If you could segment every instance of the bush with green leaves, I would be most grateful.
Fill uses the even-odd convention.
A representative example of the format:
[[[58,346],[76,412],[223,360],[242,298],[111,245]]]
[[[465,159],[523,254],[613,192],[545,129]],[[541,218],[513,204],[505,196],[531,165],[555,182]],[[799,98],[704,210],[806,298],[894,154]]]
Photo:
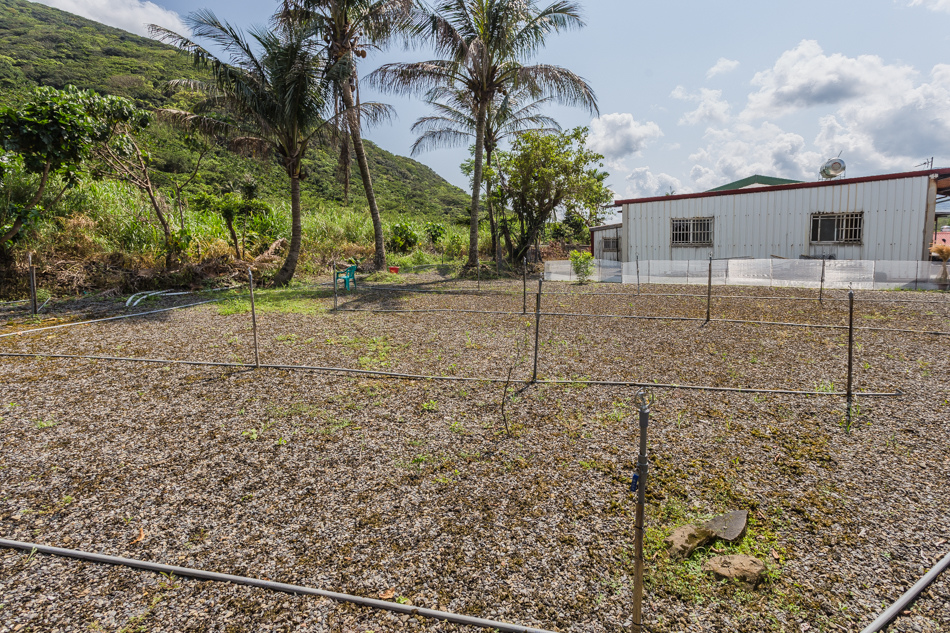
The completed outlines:
[[[412,224],[406,221],[401,221],[391,225],[390,234],[387,245],[390,250],[403,253],[411,251],[419,243],[419,236]]]
[[[593,274],[595,264],[593,255],[587,251],[572,251],[569,256],[573,272],[578,279],[578,283],[586,283]]]
[[[558,242],[563,242],[568,238],[569,232],[567,228],[560,222],[553,222],[548,225],[548,234],[551,239]]]
[[[438,243],[446,233],[446,229],[445,224],[428,221],[423,226],[423,230],[430,244],[434,245]]]

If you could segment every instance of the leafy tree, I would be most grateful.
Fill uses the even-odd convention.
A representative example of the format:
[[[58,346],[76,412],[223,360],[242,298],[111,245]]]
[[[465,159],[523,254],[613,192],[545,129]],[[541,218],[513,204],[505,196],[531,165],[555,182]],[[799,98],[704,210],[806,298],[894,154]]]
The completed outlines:
[[[566,213],[595,210],[613,198],[605,183],[607,174],[601,170],[603,156],[585,148],[587,128],[576,128],[568,132],[545,134],[530,131],[523,134],[514,141],[510,152],[500,152],[498,162],[501,192],[504,201],[510,205],[519,220],[516,227],[513,222],[502,224],[506,239],[513,244],[512,261],[520,261],[546,223],[559,209]],[[518,229],[513,237],[512,228]]]
[[[147,121],[147,114],[135,109],[131,102],[119,97],[105,96],[68,86],[63,90],[44,87],[35,89],[27,101],[18,107],[0,106],[0,148],[14,157],[0,162],[0,179],[13,160],[27,173],[38,176],[35,191],[22,202],[9,201],[5,214],[6,219],[0,227],[0,247],[12,240],[31,216],[41,211],[37,206],[51,181],[58,179],[63,185],[53,202],[58,201],[66,189],[77,184],[82,163],[90,157],[96,145],[108,141],[113,134],[115,125]]]
[[[412,0],[285,0],[277,18],[282,22],[303,24],[313,29],[318,40],[326,43],[326,77],[333,83],[335,94],[340,98],[360,172],[374,228],[375,249],[374,266],[381,271],[385,266],[385,251],[382,224],[361,134],[361,113],[367,111],[366,105],[374,105],[368,112],[376,119],[389,113],[381,104],[359,104],[357,67],[356,58],[366,58],[367,49],[380,47],[404,26]],[[345,159],[344,178],[348,190],[349,145],[344,138],[341,147],[341,164]]]
[[[190,39],[153,24],[149,32],[192,56],[197,64],[209,67],[213,73],[211,85],[185,79],[172,83],[176,86],[204,89],[208,98],[195,107],[195,112],[165,110],[162,115],[184,127],[229,134],[233,148],[248,154],[264,155],[275,152],[290,181],[291,197],[291,237],[288,255],[272,283],[285,286],[293,277],[301,250],[302,236],[300,181],[304,176],[302,161],[318,133],[325,130],[326,90],[322,72],[326,62],[312,38],[317,34],[311,24],[291,21],[284,22],[274,31],[256,28],[249,32],[250,40],[239,30],[221,21],[210,11],[202,10],[187,16],[186,22],[196,38],[208,40],[230,56],[230,62],[223,61]],[[223,107],[234,116],[224,121],[208,115]]]
[[[505,95],[499,93],[489,106],[485,122],[484,147],[486,162],[482,177],[486,187],[486,199],[492,239],[492,251],[499,267],[502,256],[498,227],[492,202],[494,175],[492,157],[502,141],[526,130],[553,131],[560,130],[558,123],[553,119],[540,113],[541,106],[549,102],[551,98],[533,99],[529,90],[522,88]],[[433,115],[421,118],[411,127],[413,132],[422,132],[412,146],[412,156],[424,149],[455,146],[474,141],[477,124],[477,108],[469,92],[460,89],[434,88],[429,95],[426,102],[436,111]],[[467,161],[463,166],[463,172],[471,178],[474,173],[474,161]]]
[[[402,221],[392,224],[390,240],[390,249],[397,252],[409,252],[419,243],[419,236],[412,224],[406,221]]]
[[[428,221],[423,225],[423,230],[430,244],[434,245],[438,243],[446,233],[446,229],[444,225],[445,224]]]
[[[425,62],[385,64],[372,74],[371,79],[382,88],[402,93],[427,94],[434,87],[446,87],[464,90],[471,96],[475,117],[475,143],[468,266],[477,265],[479,207],[486,125],[489,106],[499,94],[503,95],[524,86],[536,97],[549,96],[562,103],[584,105],[592,111],[597,111],[594,93],[582,78],[564,68],[548,65],[525,65],[525,61],[538,52],[551,32],[583,26],[577,3],[559,0],[541,10],[534,0],[441,0],[436,6],[420,3],[415,11],[414,20],[418,41],[431,45],[442,58]]]

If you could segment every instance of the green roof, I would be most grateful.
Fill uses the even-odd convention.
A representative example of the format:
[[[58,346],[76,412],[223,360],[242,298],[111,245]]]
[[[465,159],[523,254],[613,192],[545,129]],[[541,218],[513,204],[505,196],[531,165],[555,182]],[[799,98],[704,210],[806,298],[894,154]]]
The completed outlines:
[[[778,185],[795,184],[801,182],[795,180],[773,177],[758,175],[754,175],[749,177],[730,183],[708,190],[710,192],[714,192],[741,189],[753,185],[771,186]]]

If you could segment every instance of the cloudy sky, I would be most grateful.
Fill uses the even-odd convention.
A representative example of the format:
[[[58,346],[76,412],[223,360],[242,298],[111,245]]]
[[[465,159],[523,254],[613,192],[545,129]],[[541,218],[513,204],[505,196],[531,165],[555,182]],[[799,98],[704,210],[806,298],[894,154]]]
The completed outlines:
[[[851,0],[768,3],[735,0],[723,3],[689,1],[585,0],[585,29],[553,37],[535,62],[565,65],[586,78],[598,93],[599,117],[578,109],[556,107],[549,112],[565,127],[589,126],[589,145],[604,155],[613,191],[622,198],[701,191],[757,173],[813,181],[823,160],[840,154],[848,163],[848,177],[909,170],[934,156],[936,167],[950,164],[950,0]],[[199,6],[241,27],[265,23],[276,2],[228,2],[220,0],[42,0],[47,4],[137,33],[144,33],[144,23],[156,22],[179,30],[182,17]],[[395,105],[399,117],[394,122],[366,133],[369,138],[388,150],[406,156],[414,139],[408,127],[427,111],[418,101],[364,91],[364,101],[373,98]],[[468,153],[463,149],[426,152],[417,157],[456,185],[468,187],[458,167]],[[361,72],[363,76],[382,62],[427,59],[427,51],[392,49],[371,54]]]

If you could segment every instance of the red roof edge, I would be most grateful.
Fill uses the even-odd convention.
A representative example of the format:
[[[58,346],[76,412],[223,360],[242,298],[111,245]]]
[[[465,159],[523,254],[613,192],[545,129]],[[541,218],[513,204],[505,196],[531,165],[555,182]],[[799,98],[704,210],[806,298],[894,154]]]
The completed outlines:
[[[653,197],[635,199],[615,200],[614,206],[619,207],[625,204],[642,203],[669,200],[679,200],[730,195],[756,193],[838,185],[917,177],[933,175],[940,176],[950,175],[950,168],[940,168],[909,172],[905,172],[872,176],[790,184],[784,185],[762,186],[742,189]]]

